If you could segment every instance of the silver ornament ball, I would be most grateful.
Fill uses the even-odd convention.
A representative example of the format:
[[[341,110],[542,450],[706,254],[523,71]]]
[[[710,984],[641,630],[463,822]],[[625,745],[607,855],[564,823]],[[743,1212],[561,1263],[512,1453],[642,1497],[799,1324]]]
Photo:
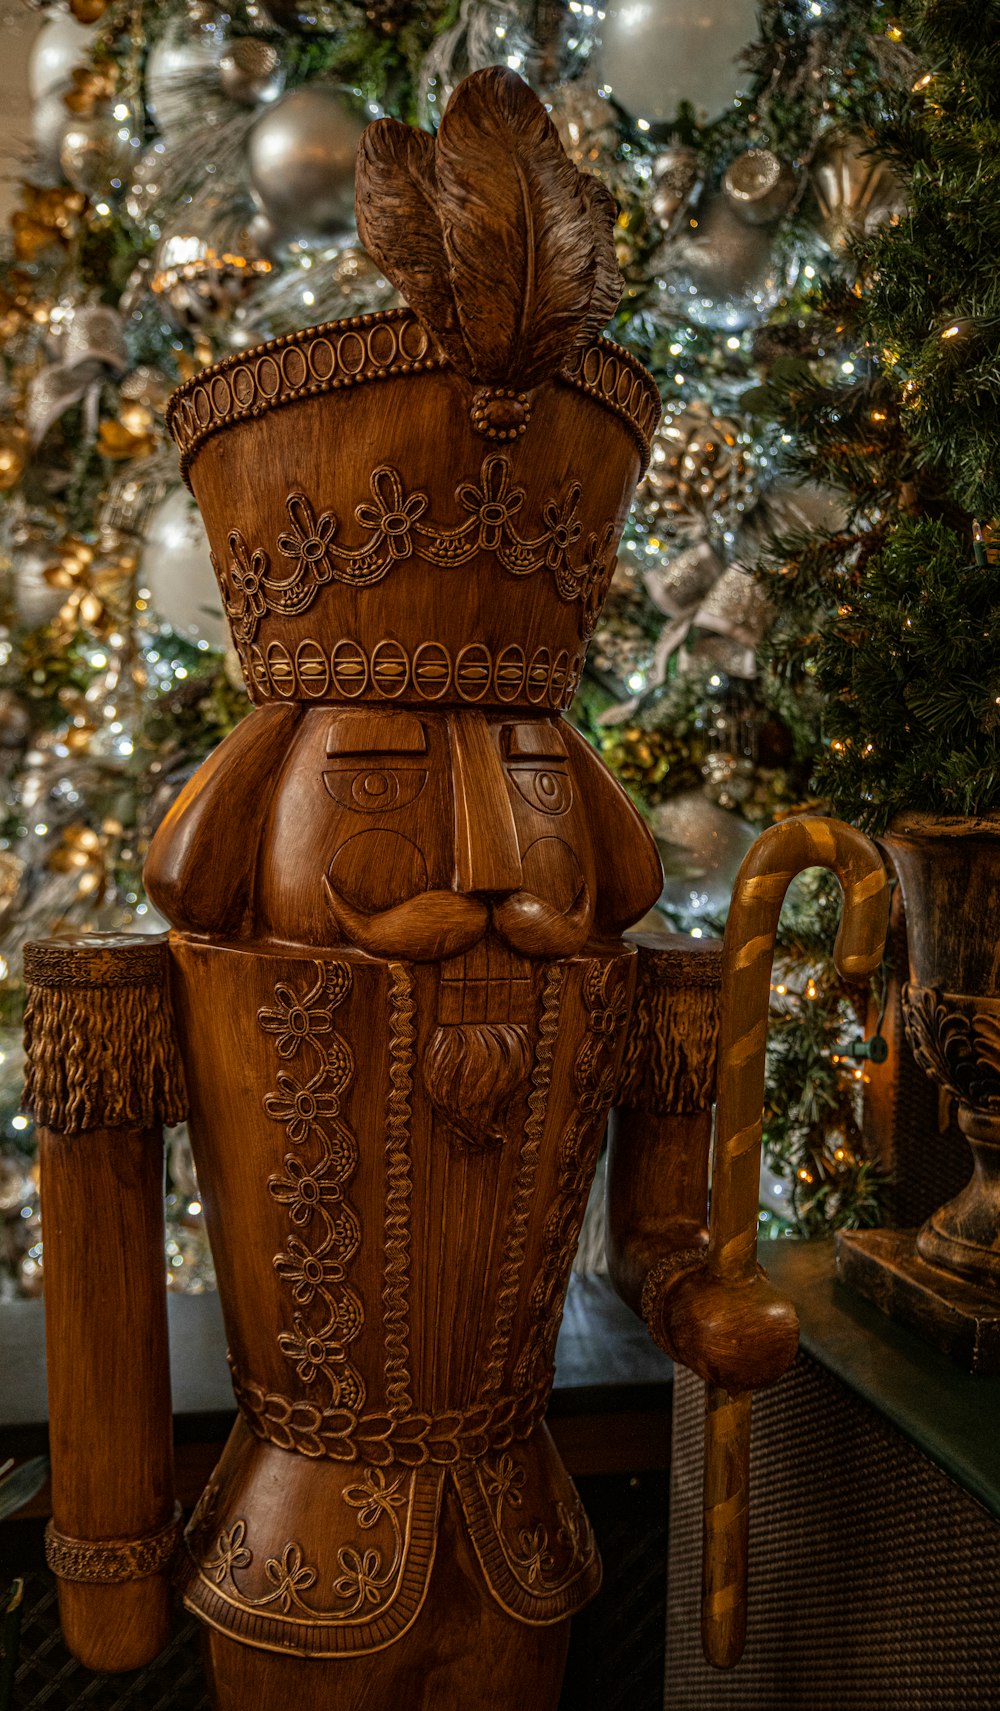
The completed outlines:
[[[736,63],[741,50],[756,36],[757,0],[700,0],[696,6],[685,0],[621,0],[609,7],[601,29],[601,45],[597,53],[598,82],[609,87],[616,100],[632,118],[656,122],[672,121],[682,100],[691,103],[697,111],[714,118],[730,104],[746,81]]]
[[[684,316],[696,324],[720,330],[740,331],[764,319],[794,282],[798,264],[790,257],[782,261],[777,258],[771,230],[749,224],[734,212],[723,192],[702,197],[692,218],[697,223],[682,227],[678,235],[665,246],[658,260],[667,296]]]
[[[150,518],[139,568],[139,582],[149,590],[154,615],[180,635],[208,640],[214,646],[224,646],[227,636],[220,593],[211,560],[210,546],[197,508],[187,489],[179,485],[166,495]]]
[[[45,571],[53,562],[53,551],[42,544],[28,543],[14,548],[12,553],[14,605],[19,623],[30,630],[49,623],[54,619],[66,600],[67,591],[53,586],[45,579]]]
[[[736,814],[723,810],[699,789],[681,793],[652,809],[651,823],[663,864],[665,876],[661,904],[685,917],[722,916],[727,909],[741,861],[756,838],[754,828]]]
[[[49,94],[68,85],[74,70],[87,62],[95,35],[95,26],[80,25],[71,14],[52,14],[42,23],[31,49],[28,67],[28,86],[32,101],[37,102]]]
[[[262,209],[277,231],[290,235],[326,235],[349,230],[353,222],[355,152],[365,125],[350,109],[343,94],[331,87],[307,84],[285,95],[255,123],[248,142],[248,167],[251,184]]]
[[[60,151],[68,117],[68,113],[61,95],[57,93],[49,93],[33,104],[31,115],[32,136],[38,167],[46,179],[61,179]]]

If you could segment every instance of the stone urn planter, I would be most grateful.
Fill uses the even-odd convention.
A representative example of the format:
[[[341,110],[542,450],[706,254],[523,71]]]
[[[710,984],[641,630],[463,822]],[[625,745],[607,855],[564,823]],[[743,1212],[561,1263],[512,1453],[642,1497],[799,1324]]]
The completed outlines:
[[[929,1335],[943,1350],[976,1371],[1000,1372],[1000,815],[967,818],[898,815],[883,843],[902,889],[909,949],[909,979],[902,995],[909,1046],[941,1097],[956,1100],[958,1123],[972,1150],[972,1175],[964,1190],[933,1213],[918,1232],[842,1233],[838,1238],[838,1274],[886,1310]]]

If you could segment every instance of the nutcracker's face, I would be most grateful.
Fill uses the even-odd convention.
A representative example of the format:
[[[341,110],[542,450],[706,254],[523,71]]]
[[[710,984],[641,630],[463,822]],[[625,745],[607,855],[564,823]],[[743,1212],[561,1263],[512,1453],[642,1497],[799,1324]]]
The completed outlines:
[[[594,863],[578,777],[580,766],[559,720],[474,712],[435,714],[359,709],[330,714],[324,719],[317,762],[325,799],[314,831],[325,856],[321,880],[326,906],[343,939],[373,954],[431,961],[457,956],[475,946],[492,929],[509,950],[543,959],[577,952],[593,925]],[[296,771],[306,762],[299,749]]]

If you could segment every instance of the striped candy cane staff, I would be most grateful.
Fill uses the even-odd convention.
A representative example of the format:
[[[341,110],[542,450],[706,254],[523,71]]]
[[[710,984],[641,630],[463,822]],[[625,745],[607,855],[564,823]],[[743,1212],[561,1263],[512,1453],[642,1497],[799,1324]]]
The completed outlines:
[[[723,1001],[707,1276],[713,1284],[733,1288],[755,1284],[765,1049],[772,963],[780,911],[790,881],[803,870],[818,865],[834,872],[844,891],[844,906],[833,959],[846,979],[868,980],[880,964],[887,927],[889,894],[884,866],[872,843],[854,829],[833,820],[807,819],[786,822],[768,830],[749,851],[736,880],[723,946]],[[722,1667],[739,1661],[745,1641],[751,1391],[733,1394],[723,1385],[709,1384],[706,1395],[702,1636],[707,1657]]]
[[[840,974],[849,980],[866,981],[879,965],[887,929],[889,893],[885,871],[873,845],[859,832],[833,819],[786,820],[763,834],[751,848],[737,876],[723,946],[722,1009],[708,1250],[667,1257],[649,1276],[643,1306],[651,1330],[675,1356],[706,1379],[702,1636],[706,1658],[717,1667],[731,1667],[742,1657],[746,1633],[750,1422],[752,1389],[775,1381],[794,1359],[799,1331],[793,1309],[770,1288],[756,1261],[765,1048],[772,963],[780,911],[790,881],[808,867],[823,866],[838,876],[845,903],[833,957]]]

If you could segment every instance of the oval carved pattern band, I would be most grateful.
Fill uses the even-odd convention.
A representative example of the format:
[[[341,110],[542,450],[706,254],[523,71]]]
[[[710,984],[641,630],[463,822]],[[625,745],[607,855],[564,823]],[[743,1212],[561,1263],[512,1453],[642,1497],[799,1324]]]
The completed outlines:
[[[296,401],[361,384],[448,366],[411,310],[396,309],[305,329],[226,359],[184,384],[171,398],[166,422],[179,448],[185,477],[204,442],[226,427]],[[645,468],[662,405],[653,378],[623,348],[603,339],[573,354],[558,378],[615,412],[633,437]]]
[[[384,639],[369,652],[353,638],[341,638],[329,652],[312,638],[305,638],[293,653],[280,642],[238,648],[248,691],[253,699],[355,700],[367,691],[384,700],[413,699],[433,704],[449,696],[468,703],[528,704],[560,710],[572,703],[582,670],[584,656],[539,647],[529,658],[519,644],[511,643],[494,654],[483,642],[469,643],[455,660],[442,642],[424,642],[411,653],[398,639]]]
[[[107,1541],[84,1541],[60,1534],[51,1521],[45,1534],[45,1553],[48,1566],[58,1578],[69,1581],[109,1585],[154,1576],[169,1566],[180,1544],[183,1528],[181,1505],[177,1503],[170,1521],[155,1533],[138,1538]]]

